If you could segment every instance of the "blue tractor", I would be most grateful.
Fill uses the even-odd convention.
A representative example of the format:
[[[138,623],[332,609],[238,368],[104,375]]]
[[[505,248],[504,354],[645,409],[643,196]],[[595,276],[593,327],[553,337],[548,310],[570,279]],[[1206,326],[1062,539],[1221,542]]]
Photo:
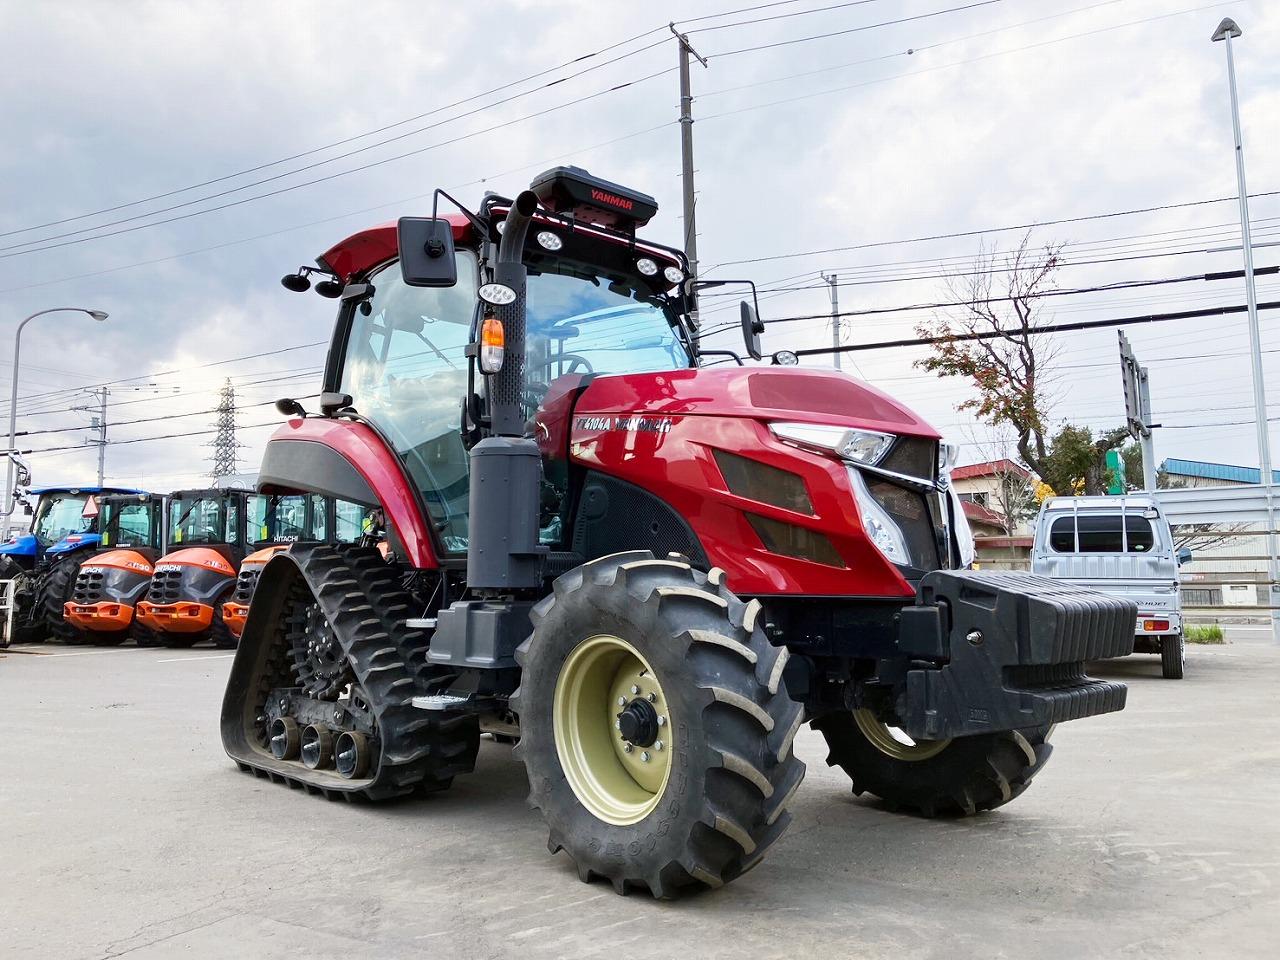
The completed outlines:
[[[14,580],[14,608],[12,640],[32,642],[51,636],[65,642],[76,642],[79,633],[64,619],[64,605],[71,597],[80,564],[98,549],[101,537],[98,532],[99,495],[110,493],[136,494],[144,492],[128,488],[85,486],[81,487],[48,487],[29,490],[27,494],[37,499],[31,532],[12,536],[0,546],[0,580]]]

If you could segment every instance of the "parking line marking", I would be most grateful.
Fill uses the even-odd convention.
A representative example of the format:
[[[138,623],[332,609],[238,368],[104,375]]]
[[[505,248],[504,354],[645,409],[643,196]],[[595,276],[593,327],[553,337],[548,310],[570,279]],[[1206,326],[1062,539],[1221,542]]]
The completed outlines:
[[[157,663],[184,662],[204,660],[221,659],[235,657],[234,653],[229,654],[204,656],[196,657],[184,657],[158,660]]]
[[[122,649],[110,649],[65,653],[56,653],[48,654],[36,651],[18,650],[6,651],[15,654],[28,654],[44,658],[79,657],[84,656],[131,653],[141,652],[147,648],[126,648]]]

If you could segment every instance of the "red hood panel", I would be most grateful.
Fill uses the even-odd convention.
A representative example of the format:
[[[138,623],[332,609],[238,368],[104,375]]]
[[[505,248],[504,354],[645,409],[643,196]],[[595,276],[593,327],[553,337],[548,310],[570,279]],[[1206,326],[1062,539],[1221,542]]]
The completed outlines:
[[[653,415],[706,415],[747,417],[771,421],[786,420],[875,429],[887,432],[936,438],[940,435],[920,417],[869,384],[838,372],[787,367],[761,367],[755,368],[693,369],[602,377],[593,381],[575,405],[574,415],[627,413]]]

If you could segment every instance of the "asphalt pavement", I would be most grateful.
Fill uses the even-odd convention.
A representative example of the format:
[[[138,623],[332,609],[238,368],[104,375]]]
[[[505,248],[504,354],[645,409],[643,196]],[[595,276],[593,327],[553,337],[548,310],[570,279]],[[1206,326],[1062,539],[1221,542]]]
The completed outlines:
[[[333,803],[239,773],[220,749],[216,717],[231,656],[221,651],[29,647],[0,652],[0,696],[7,708],[0,785],[0,956],[7,958],[257,958],[606,958],[616,960],[802,957],[807,958],[1264,958],[1280,954],[1280,740],[1275,735],[1280,650],[1267,627],[1231,627],[1225,647],[1190,647],[1185,681],[1162,681],[1156,657],[1141,656],[1097,666],[1094,674],[1130,683],[1129,707],[1123,713],[1062,725],[1054,733],[1055,755],[1025,795],[1001,810],[967,820],[926,821],[884,811],[871,798],[853,798],[843,774],[825,766],[821,737],[806,728],[796,745],[810,772],[793,805],[794,825],[759,868],[725,888],[670,904],[580,883],[566,855],[548,856],[542,823],[525,805],[525,776],[506,745],[484,741],[476,771],[436,797],[378,806]]]

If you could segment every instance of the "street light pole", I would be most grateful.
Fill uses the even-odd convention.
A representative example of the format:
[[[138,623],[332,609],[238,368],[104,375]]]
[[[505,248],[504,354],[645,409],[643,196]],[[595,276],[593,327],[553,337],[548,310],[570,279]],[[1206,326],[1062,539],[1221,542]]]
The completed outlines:
[[[73,312],[84,313],[99,321],[105,321],[109,315],[104,311],[82,308],[59,307],[38,311],[28,316],[20,322],[15,333],[11,382],[11,394],[9,416],[9,436],[8,451],[10,455],[6,463],[6,479],[3,497],[3,504],[0,504],[0,517],[9,518],[16,507],[16,500],[13,489],[13,463],[12,456],[15,452],[16,430],[16,414],[18,398],[18,386],[21,336],[24,327],[32,320],[42,315],[59,312]]]
[[[1267,508],[1267,541],[1269,586],[1269,599],[1274,637],[1280,641],[1280,610],[1276,610],[1280,583],[1280,564],[1277,557],[1273,487],[1269,432],[1253,257],[1248,199],[1232,40],[1243,35],[1241,30],[1232,18],[1224,18],[1211,37],[1212,42],[1225,42],[1238,187],[1248,322],[1251,347],[1252,374],[1261,480]]]

